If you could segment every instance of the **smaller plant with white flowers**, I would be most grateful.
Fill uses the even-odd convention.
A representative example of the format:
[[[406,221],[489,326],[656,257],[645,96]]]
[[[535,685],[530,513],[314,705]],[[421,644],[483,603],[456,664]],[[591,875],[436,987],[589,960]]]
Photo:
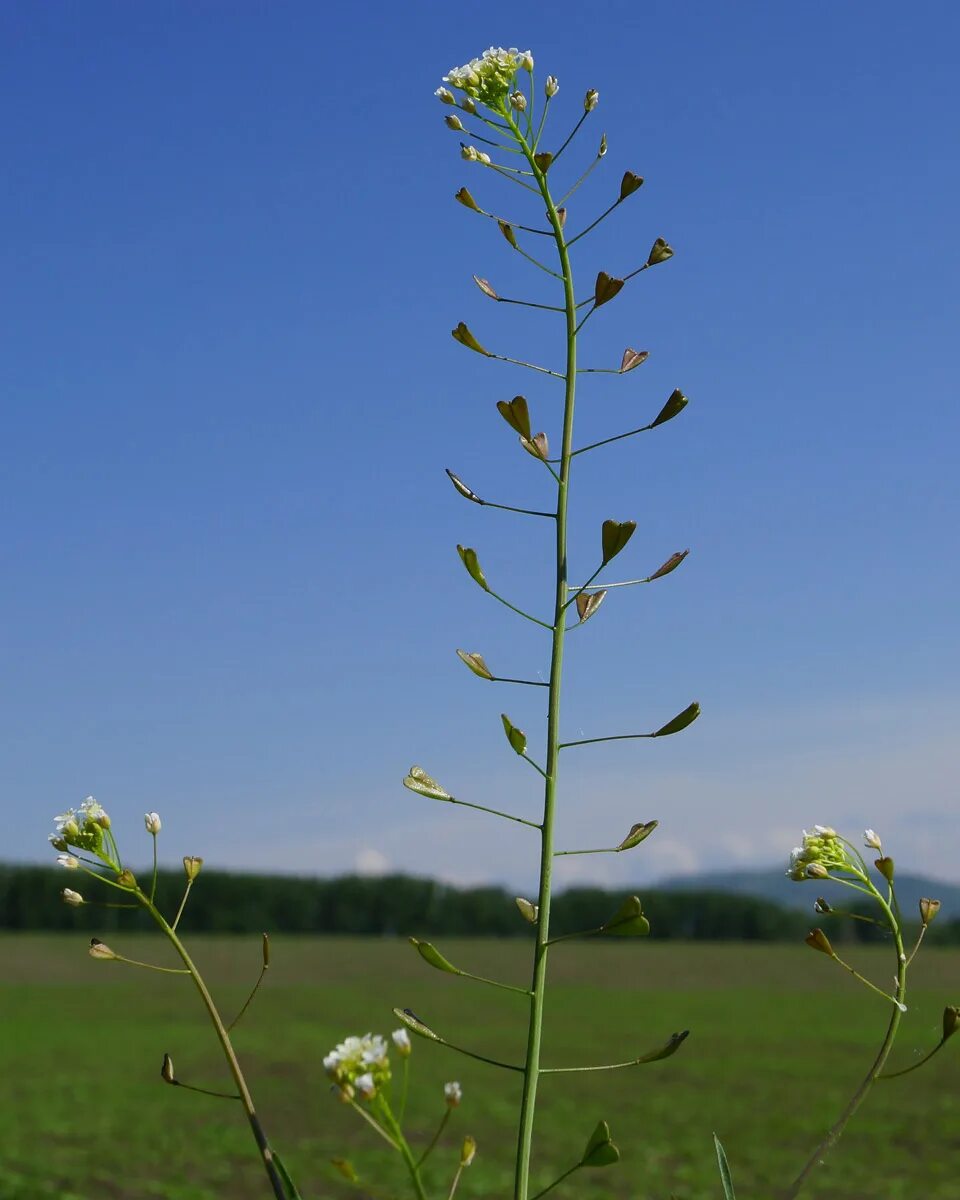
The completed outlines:
[[[388,1042],[382,1035],[349,1036],[324,1057],[323,1065],[332,1082],[331,1091],[341,1102],[351,1107],[402,1159],[408,1172],[413,1192],[421,1200],[426,1196],[421,1171],[441,1141],[453,1112],[462,1103],[462,1088],[458,1081],[447,1082],[443,1089],[443,1110],[430,1142],[418,1151],[412,1147],[404,1131],[404,1123],[409,1085],[412,1045],[407,1029],[402,1027],[392,1031],[391,1040],[401,1062],[401,1079],[397,1093],[389,1056]],[[463,1170],[472,1163],[476,1152],[476,1141],[468,1134],[461,1144],[458,1159],[453,1168],[448,1197],[455,1196]],[[334,1158],[332,1163],[349,1182],[359,1184],[361,1180],[352,1163],[342,1158]]]

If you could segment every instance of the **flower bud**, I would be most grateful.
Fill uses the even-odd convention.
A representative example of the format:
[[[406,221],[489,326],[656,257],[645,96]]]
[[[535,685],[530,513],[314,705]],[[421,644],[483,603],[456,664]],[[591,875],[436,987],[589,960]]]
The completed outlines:
[[[816,878],[820,879],[829,878],[829,873],[822,863],[816,862],[812,862],[807,865],[805,874],[809,878]]]
[[[399,1054],[404,1058],[409,1057],[412,1051],[411,1041],[408,1033],[405,1028],[401,1028],[392,1032],[391,1037],[394,1044]]]
[[[117,875],[116,880],[119,886],[132,890],[136,888],[137,882],[133,872],[128,869],[123,869]]]
[[[64,852],[68,851],[68,844],[64,837],[56,835],[49,835],[49,840],[54,849]]]
[[[484,165],[491,165],[491,156],[485,152],[477,151],[477,161]]]
[[[593,89],[589,89],[586,93],[584,100],[584,108],[586,112],[592,112],[597,106],[599,98],[599,94],[597,90]]]
[[[446,1104],[450,1108],[455,1108],[459,1106],[462,1100],[462,1089],[460,1083],[456,1081],[452,1081],[444,1084],[444,1095]]]
[[[340,1101],[345,1104],[351,1103],[355,1095],[355,1089],[348,1082],[341,1085],[334,1085],[331,1089]]]
[[[829,940],[821,928],[816,928],[809,933],[805,939],[806,944],[812,948],[826,954],[831,957],[836,957],[835,953]]]
[[[473,162],[478,160],[479,155],[475,147],[463,144],[461,147],[461,156],[464,160]]]
[[[527,105],[527,101],[526,97],[522,91],[518,90],[513,93],[509,97],[512,108],[518,112],[525,112]]]
[[[534,68],[534,59],[531,51],[529,50],[522,53],[519,58],[519,64],[521,68],[526,70],[529,72],[533,72]]]
[[[375,1097],[377,1089],[372,1073],[366,1072],[356,1078],[355,1083],[356,1090],[362,1099],[370,1101]]]
[[[62,853],[58,855],[57,861],[59,865],[67,869],[76,869],[80,866],[79,859],[72,855],[67,853]]]
[[[113,960],[118,957],[114,951],[108,946],[97,938],[92,938],[89,949],[90,956],[102,960]]]
[[[461,1167],[467,1167],[471,1165],[475,1156],[477,1147],[476,1141],[471,1135],[467,1135],[464,1140],[461,1151],[460,1163]]]
[[[197,878],[202,868],[204,861],[202,857],[190,856],[183,857],[183,865],[187,879],[191,882]]]
[[[924,897],[919,900],[919,907],[922,925],[925,927],[931,923],[940,911],[941,901]]]
[[[882,845],[881,840],[874,830],[868,828],[864,832],[864,845],[868,848],[876,850],[882,854]]]
[[[894,877],[894,862],[892,858],[884,856],[875,860],[875,867],[887,882],[892,884]]]
[[[146,831],[152,835],[157,835],[161,829],[161,820],[159,814],[155,812],[149,812],[144,815],[144,820]]]
[[[477,111],[475,102],[471,97],[465,96],[461,101],[461,109],[471,115],[475,115]]]
[[[72,840],[76,838],[80,832],[79,826],[76,820],[70,819],[63,823],[61,831],[65,839]]]
[[[559,84],[557,78],[551,75],[548,75],[545,84],[545,94],[548,99],[551,98],[557,94],[559,90]]]
[[[61,892],[61,897],[63,902],[71,906],[78,907],[85,903],[81,894],[69,888],[64,888]]]
[[[960,1008],[949,1006],[944,1009],[942,1029],[943,1029],[943,1040],[945,1041],[952,1036],[960,1026]]]
[[[164,1082],[170,1085],[176,1085],[176,1080],[173,1063],[170,1055],[165,1053],[163,1059],[161,1069],[161,1077]]]
[[[435,91],[434,95],[440,99],[442,103],[450,105],[455,105],[456,102],[453,93],[444,87],[440,87]]]
[[[465,127],[459,117],[455,114],[449,114],[444,119],[445,123],[450,130],[459,131],[464,131]]]

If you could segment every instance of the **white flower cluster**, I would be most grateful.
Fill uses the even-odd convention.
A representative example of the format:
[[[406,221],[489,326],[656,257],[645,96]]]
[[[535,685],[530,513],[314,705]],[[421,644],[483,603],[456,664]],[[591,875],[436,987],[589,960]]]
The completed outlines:
[[[790,864],[786,873],[794,882],[812,878],[826,879],[832,871],[863,878],[863,872],[859,863],[854,860],[845,841],[832,827],[814,824],[813,831],[803,831],[803,844],[790,852]]]
[[[479,57],[462,66],[453,68],[443,78],[443,82],[492,108],[498,108],[507,94],[517,72],[522,69],[532,72],[534,63],[530,50],[522,52],[514,48],[490,47]],[[435,94],[444,102],[450,103],[448,90],[440,87]]]
[[[54,818],[56,830],[48,839],[57,850],[64,851],[73,846],[100,854],[103,847],[104,831],[110,827],[110,817],[94,797],[88,796],[77,809],[69,809]]]
[[[375,1097],[380,1087],[391,1079],[387,1043],[382,1036],[369,1033],[363,1037],[349,1036],[323,1058],[323,1067],[348,1098],[352,1098],[354,1091],[363,1099],[370,1100]]]

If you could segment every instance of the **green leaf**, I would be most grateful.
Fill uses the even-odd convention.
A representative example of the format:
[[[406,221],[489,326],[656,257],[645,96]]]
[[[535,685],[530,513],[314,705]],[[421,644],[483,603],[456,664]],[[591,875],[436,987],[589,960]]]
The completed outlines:
[[[487,280],[474,274],[473,278],[478,287],[485,295],[494,300],[499,300],[498,294]]]
[[[493,681],[494,677],[487,666],[482,656],[478,653],[457,649],[456,653],[462,662],[476,675],[481,678]]]
[[[501,718],[508,742],[517,754],[521,755],[525,754],[527,743],[526,735],[518,728],[514,726],[506,714],[501,714]]]
[[[649,922],[642,912],[641,900],[636,896],[629,896],[621,905],[615,913],[599,930],[602,935],[622,937],[647,936],[651,930]]]
[[[636,529],[636,521],[618,522],[614,520],[607,520],[603,522],[601,539],[602,543],[602,563],[605,564],[612,560],[626,546]]]
[[[672,1034],[669,1041],[663,1046],[635,1060],[637,1066],[662,1060],[674,1055],[689,1035],[689,1029],[678,1033]]]
[[[576,596],[575,604],[581,623],[587,621],[598,609],[607,595],[607,590],[603,589],[592,593],[581,592]]]
[[[439,1042],[444,1041],[437,1034],[424,1023],[409,1009],[394,1008],[393,1011],[395,1016],[412,1032],[427,1039]]]
[[[639,189],[642,185],[644,181],[642,177],[631,171],[627,171],[622,178],[620,190],[620,200],[622,201]]]
[[[600,1120],[590,1137],[580,1160],[580,1167],[600,1167],[611,1165],[619,1160],[620,1153],[617,1147],[612,1141],[609,1127],[606,1121]]]
[[[483,501],[456,475],[449,469],[444,469],[458,493],[474,503],[483,504]]]
[[[532,436],[529,412],[526,399],[522,395],[514,397],[511,401],[497,401],[497,408],[504,420],[521,436],[529,440]]]
[[[594,303],[597,308],[611,300],[620,292],[625,282],[622,278],[612,277],[604,271],[600,271],[597,276],[595,284]]]
[[[629,347],[624,351],[619,371],[622,374],[628,372],[645,362],[649,357],[649,351],[637,351]]]
[[[699,716],[701,711],[699,703],[695,701],[650,736],[655,737],[668,736],[681,731],[694,722]]]
[[[679,414],[688,403],[688,399],[680,389],[674,389],[658,415],[649,427],[653,428],[672,419]]]
[[[485,356],[490,356],[490,354],[478,341],[464,322],[459,322],[456,328],[451,331],[453,338],[465,346]]]
[[[451,800],[451,796],[419,766],[412,766],[408,774],[403,781],[403,785],[409,789],[428,798],[439,800]]]
[[[676,569],[682,562],[688,554],[690,550],[686,549],[681,552],[676,552],[669,557],[654,573],[647,577],[646,582],[650,582],[663,577]]]
[[[657,819],[644,823],[638,823],[633,825],[624,839],[616,848],[618,852],[634,848],[652,834],[658,825]]]
[[[457,550],[466,569],[472,578],[486,591],[490,590],[478,561],[476,550],[471,548],[466,548],[458,544]]]
[[[724,1200],[735,1200],[735,1195],[732,1178],[725,1152],[716,1134],[714,1134],[714,1140],[721,1180],[724,1192]]]
[[[464,206],[474,211],[482,212],[469,191],[466,187],[461,187],[455,195],[455,199]]]
[[[538,920],[538,905],[522,897],[516,897],[515,902],[519,911],[526,921],[532,924],[536,924]]]
[[[674,251],[663,238],[657,238],[651,248],[647,262],[648,266],[656,265],[667,260],[674,255]]]
[[[409,941],[415,947],[422,958],[430,965],[436,969],[449,973],[457,975],[461,974],[460,970],[452,965],[430,942],[420,940],[410,936]]]
[[[272,1157],[282,1181],[286,1196],[286,1200],[302,1200],[301,1195],[291,1177],[282,1160],[277,1152],[271,1148]]]

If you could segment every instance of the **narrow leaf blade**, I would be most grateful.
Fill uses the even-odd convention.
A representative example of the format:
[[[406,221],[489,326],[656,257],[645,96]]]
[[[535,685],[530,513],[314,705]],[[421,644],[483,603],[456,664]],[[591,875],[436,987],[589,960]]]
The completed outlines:
[[[721,1180],[724,1192],[724,1200],[736,1200],[730,1168],[723,1147],[715,1133],[714,1140]]]

